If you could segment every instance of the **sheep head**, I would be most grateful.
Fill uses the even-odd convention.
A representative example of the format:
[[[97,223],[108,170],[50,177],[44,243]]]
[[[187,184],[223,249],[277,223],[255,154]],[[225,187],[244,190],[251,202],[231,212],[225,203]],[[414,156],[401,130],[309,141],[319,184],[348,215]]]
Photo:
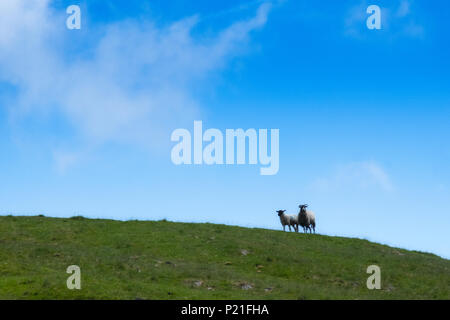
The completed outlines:
[[[307,204],[302,204],[304,205],[299,205],[300,211],[300,212],[305,210],[308,206]]]
[[[279,214],[277,215],[280,216],[283,214],[285,214],[283,213],[287,210],[279,210],[275,211]]]

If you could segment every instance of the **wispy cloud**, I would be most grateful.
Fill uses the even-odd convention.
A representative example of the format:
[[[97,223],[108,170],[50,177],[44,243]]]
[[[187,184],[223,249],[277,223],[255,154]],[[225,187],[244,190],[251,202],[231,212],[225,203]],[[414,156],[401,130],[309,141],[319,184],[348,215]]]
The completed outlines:
[[[364,2],[350,8],[345,19],[345,31],[346,35],[352,36],[358,38],[362,36],[362,32],[366,26],[365,21],[367,18],[366,12],[367,4]]]
[[[79,154],[75,152],[65,152],[60,150],[56,150],[53,155],[58,173],[63,174],[65,173],[67,169],[71,167],[79,161],[80,154]]]
[[[369,16],[366,12],[367,7],[372,3],[365,0],[358,4],[349,8],[347,15],[344,22],[344,26],[345,34],[354,38],[363,39],[371,33],[376,32],[388,31],[384,34],[390,39],[401,37],[419,38],[423,38],[425,34],[425,29],[418,21],[417,14],[414,10],[414,4],[412,0],[397,0],[389,2],[390,3],[385,6],[380,7],[381,11],[381,21],[382,31],[372,31],[367,29],[366,25],[366,21]]]
[[[346,191],[350,192],[361,191],[372,191],[377,189],[386,192],[390,192],[394,190],[393,184],[389,176],[381,166],[375,162],[371,161],[362,161],[339,166],[329,177],[322,177],[315,180],[312,185],[313,188],[324,192],[335,191]]]
[[[400,3],[398,8],[396,14],[398,17],[404,17],[410,14],[410,1],[406,0],[402,0]]]
[[[53,12],[49,0],[28,1],[24,0],[2,0],[0,4],[0,81],[14,86],[16,95],[8,107],[13,115],[28,115],[43,111],[55,111],[65,116],[85,139],[95,144],[107,141],[116,141],[149,146],[167,138],[166,129],[175,126],[177,122],[187,118],[193,118],[202,108],[192,92],[212,74],[224,68],[229,60],[243,52],[251,32],[265,25],[271,6],[267,3],[260,4],[254,16],[234,23],[212,36],[207,36],[192,32],[198,22],[198,16],[189,17],[163,27],[158,27],[151,21],[129,20],[102,26],[100,31],[87,35],[87,40],[80,43],[79,52],[68,44],[78,31],[66,31],[61,17],[65,12]],[[75,161],[74,157],[56,156],[62,168]]]

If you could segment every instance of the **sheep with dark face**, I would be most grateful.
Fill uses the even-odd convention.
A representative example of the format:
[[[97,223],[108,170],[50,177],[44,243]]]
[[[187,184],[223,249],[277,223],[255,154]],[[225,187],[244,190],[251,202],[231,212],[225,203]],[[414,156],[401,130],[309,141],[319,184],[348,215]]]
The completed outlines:
[[[305,209],[309,206],[306,204],[302,204],[304,205],[299,205],[300,210],[298,216],[298,221],[299,225],[303,228],[304,232],[306,233],[309,228],[310,233],[312,233],[311,229],[311,225],[315,234],[315,228],[316,224],[315,220],[315,216],[314,212]]]
[[[298,231],[298,216],[296,215],[291,215],[285,214],[285,211],[287,210],[277,210],[278,215],[280,218],[281,223],[283,227],[284,232],[285,230],[285,226],[288,225],[289,229],[289,231],[292,231],[291,228],[292,225],[294,229],[297,233]]]

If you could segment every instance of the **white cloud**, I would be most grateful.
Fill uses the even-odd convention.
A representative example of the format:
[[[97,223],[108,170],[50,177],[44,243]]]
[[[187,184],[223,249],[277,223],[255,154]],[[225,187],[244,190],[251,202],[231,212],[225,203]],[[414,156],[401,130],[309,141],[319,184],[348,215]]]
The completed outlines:
[[[367,7],[366,3],[362,3],[358,5],[351,7],[345,19],[345,33],[348,35],[353,36],[358,38],[361,37],[361,28],[365,28],[366,24],[365,22],[367,18],[366,11]]]
[[[404,19],[401,19],[402,23],[401,34],[413,38],[423,38],[425,34],[425,30],[423,26],[417,22],[415,18],[411,15],[413,14],[411,10],[412,1],[408,0],[402,0],[400,3],[396,12],[396,16]]]
[[[71,167],[79,161],[80,154],[73,152],[55,151],[53,155],[55,162],[57,171],[61,174],[65,173],[68,168]]]
[[[197,17],[189,17],[165,27],[158,27],[150,21],[140,21],[128,20],[103,26],[103,32],[93,32],[90,39],[83,42],[82,53],[70,53],[65,50],[71,37],[76,37],[76,31],[67,31],[59,15],[65,15],[64,11],[56,13],[50,8],[48,0],[1,0],[0,5],[0,80],[15,86],[18,95],[8,107],[14,115],[29,115],[41,111],[48,112],[54,110],[64,115],[87,140],[94,144],[112,141],[141,144],[145,146],[156,144],[163,139],[167,139],[167,129],[173,127],[180,120],[194,118],[201,107],[192,92],[213,73],[219,72],[231,58],[243,52],[251,32],[265,25],[270,8],[268,2],[260,5],[254,17],[233,23],[213,36],[193,35],[192,31],[198,21]],[[75,158],[59,157],[64,165],[73,162]]]
[[[391,39],[402,37],[417,38],[423,38],[425,31],[424,27],[418,22],[417,15],[412,9],[413,3],[411,0],[399,0],[393,1],[385,6],[381,7],[381,30],[379,31],[368,30],[366,26],[366,21],[369,16],[366,12],[367,7],[372,3],[365,0],[357,5],[350,7],[344,22],[344,31],[346,35],[359,39],[363,39],[373,34],[378,34],[384,31],[387,37]]]
[[[402,17],[404,17],[410,14],[410,2],[407,0],[402,0],[397,10],[397,16]]]
[[[312,187],[317,190],[325,192],[332,191],[344,190],[349,192],[381,190],[385,192],[390,192],[394,190],[394,187],[389,176],[380,165],[372,161],[365,161],[363,162],[356,162],[340,166],[328,177],[323,177],[318,179],[313,182]]]

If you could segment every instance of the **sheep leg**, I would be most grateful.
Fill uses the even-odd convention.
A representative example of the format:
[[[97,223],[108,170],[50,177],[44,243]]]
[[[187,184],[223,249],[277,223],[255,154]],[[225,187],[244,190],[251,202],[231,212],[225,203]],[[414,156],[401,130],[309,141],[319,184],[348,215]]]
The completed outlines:
[[[291,231],[291,226],[289,225],[288,225],[290,233]]]

